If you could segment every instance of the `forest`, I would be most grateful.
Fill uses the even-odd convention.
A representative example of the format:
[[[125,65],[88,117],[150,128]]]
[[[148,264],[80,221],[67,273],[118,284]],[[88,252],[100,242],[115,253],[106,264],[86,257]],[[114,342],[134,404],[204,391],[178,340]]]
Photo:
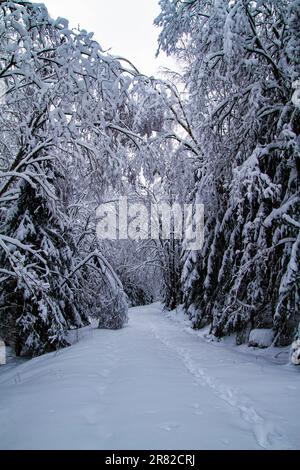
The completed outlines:
[[[0,337],[20,355],[38,356],[68,346],[68,332],[88,325],[91,319],[97,319],[100,328],[121,329],[128,321],[128,308],[161,301],[170,312],[182,305],[195,331],[209,326],[209,335],[216,340],[235,334],[237,344],[248,344],[252,330],[267,329],[271,332],[270,345],[281,347],[293,344],[292,362],[300,364],[300,294],[299,290],[300,212],[299,174],[300,170],[300,4],[298,0],[258,1],[160,0],[160,14],[154,21],[159,30],[158,49],[177,60],[178,70],[165,72],[164,79],[145,76],[129,59],[105,53],[90,32],[70,29],[66,19],[51,19],[45,6],[39,3],[1,0],[0,9]],[[186,238],[178,239],[173,229],[168,237],[107,240],[97,238],[97,210],[102,204],[115,203],[121,195],[133,204],[148,206],[158,201],[174,204],[204,204],[204,243],[200,250],[190,250]]]
[[[0,0],[0,439],[1,463],[15,450],[102,450],[96,461],[136,467],[171,463],[199,467],[212,462],[210,454],[199,457],[198,450],[300,450],[300,188],[300,0],[87,0],[83,3],[62,0],[26,1]],[[117,39],[125,54],[119,54],[104,38],[106,30]],[[166,66],[152,75],[146,65],[151,56]],[[277,461],[287,465],[287,454],[276,454]],[[82,25],[74,26],[75,12],[82,20]],[[148,38],[156,31],[152,51]],[[137,66],[139,49],[145,57]],[[76,453],[76,463],[87,457]]]

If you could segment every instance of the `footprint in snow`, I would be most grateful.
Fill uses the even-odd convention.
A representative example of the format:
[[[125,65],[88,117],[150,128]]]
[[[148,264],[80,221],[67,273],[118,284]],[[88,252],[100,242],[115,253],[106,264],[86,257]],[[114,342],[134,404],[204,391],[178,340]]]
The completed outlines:
[[[105,386],[98,386],[97,389],[99,396],[101,397],[105,394],[106,388]]]
[[[200,416],[203,415],[203,411],[200,408],[200,407],[199,403],[195,403],[191,406],[194,408],[195,412],[195,414]]]
[[[175,422],[167,422],[159,425],[159,428],[167,432],[169,432],[179,427],[179,423]]]
[[[110,373],[111,372],[107,369],[103,369],[101,372],[101,376],[105,378],[109,377]]]
[[[222,444],[227,446],[228,444],[229,446],[229,439],[225,438],[221,439]]]

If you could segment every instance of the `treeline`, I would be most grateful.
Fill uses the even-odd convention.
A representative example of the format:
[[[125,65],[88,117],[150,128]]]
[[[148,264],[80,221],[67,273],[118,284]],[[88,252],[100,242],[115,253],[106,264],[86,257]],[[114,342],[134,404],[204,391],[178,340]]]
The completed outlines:
[[[161,12],[155,23],[163,28],[159,40],[160,48],[178,59],[183,68],[180,87],[189,92],[177,107],[177,120],[183,123],[186,130],[183,146],[188,142],[195,157],[195,175],[189,184],[190,198],[205,203],[206,218],[204,248],[196,253],[185,253],[182,286],[185,307],[196,329],[211,324],[211,333],[218,337],[237,332],[237,343],[247,342],[253,328],[273,328],[275,345],[289,345],[296,334],[300,319],[300,282],[299,266],[300,244],[300,195],[299,188],[300,116],[299,101],[296,96],[297,81],[300,76],[300,6],[298,1],[285,1],[248,2],[243,0],[212,2],[201,0],[184,1],[160,0]]]
[[[193,0],[189,1],[160,0],[161,13],[155,22],[161,29],[158,47],[177,59],[178,71],[168,73],[164,80],[145,77],[127,60],[106,55],[90,33],[69,29],[66,20],[50,18],[45,7],[40,4],[6,1],[0,3],[0,83],[5,90],[0,107],[0,336],[19,353],[39,354],[68,345],[68,329],[85,326],[91,317],[97,317],[101,327],[120,328],[127,322],[127,307],[161,300],[171,310],[182,302],[196,329],[211,324],[211,334],[217,338],[236,332],[238,343],[248,342],[251,329],[271,328],[275,345],[287,345],[300,335],[299,266],[300,239],[299,152],[300,114],[297,84],[300,74],[300,7],[297,1],[258,2]],[[204,249],[190,252],[187,240],[177,240],[173,233],[155,240],[141,235],[134,240],[100,240],[96,238],[97,208],[101,203],[117,201],[120,195],[125,195],[131,203],[149,206],[163,200],[170,204],[203,203],[205,207]],[[139,226],[138,212],[131,217]]]
[[[64,19],[51,20],[44,5],[7,1],[0,4],[0,75],[2,95],[0,109],[0,283],[0,335],[6,342],[14,347],[17,354],[26,353],[34,355],[57,349],[68,344],[67,336],[69,328],[79,328],[89,323],[89,317],[97,317],[103,327],[121,328],[127,320],[127,300],[120,281],[110,264],[102,254],[94,231],[96,207],[101,203],[106,187],[112,187],[120,178],[120,157],[132,144],[126,133],[134,112],[129,92],[131,68],[104,54],[92,35],[84,31],[71,31]]]

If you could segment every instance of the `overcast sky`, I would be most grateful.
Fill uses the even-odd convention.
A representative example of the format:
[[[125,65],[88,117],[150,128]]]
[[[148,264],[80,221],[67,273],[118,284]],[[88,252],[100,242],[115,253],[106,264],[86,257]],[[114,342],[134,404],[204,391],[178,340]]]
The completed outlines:
[[[52,17],[56,17],[61,16],[67,18],[70,22],[70,26],[77,26],[79,23],[82,28],[95,33],[95,38],[105,50],[110,49],[110,53],[125,57],[132,61],[142,73],[149,75],[157,75],[159,67],[164,66],[174,69],[174,63],[164,55],[155,60],[155,55],[157,48],[157,39],[159,32],[158,28],[153,26],[153,21],[160,11],[158,4],[158,0],[82,0],[37,0],[36,3],[45,3]]]

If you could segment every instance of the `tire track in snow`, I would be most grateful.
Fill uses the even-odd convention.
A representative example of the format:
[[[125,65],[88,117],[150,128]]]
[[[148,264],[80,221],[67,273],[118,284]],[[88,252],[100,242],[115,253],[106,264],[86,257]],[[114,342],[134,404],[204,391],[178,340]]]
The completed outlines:
[[[283,434],[277,429],[275,424],[264,418],[259,414],[250,400],[245,397],[241,396],[239,392],[231,388],[210,376],[194,362],[188,350],[184,348],[175,346],[165,337],[160,334],[153,324],[151,324],[151,331],[155,338],[175,353],[179,358],[190,373],[196,380],[199,385],[204,386],[208,386],[217,397],[221,399],[234,408],[238,410],[242,419],[250,426],[256,440],[260,447],[267,449],[287,450],[293,448],[287,441],[283,440]]]

